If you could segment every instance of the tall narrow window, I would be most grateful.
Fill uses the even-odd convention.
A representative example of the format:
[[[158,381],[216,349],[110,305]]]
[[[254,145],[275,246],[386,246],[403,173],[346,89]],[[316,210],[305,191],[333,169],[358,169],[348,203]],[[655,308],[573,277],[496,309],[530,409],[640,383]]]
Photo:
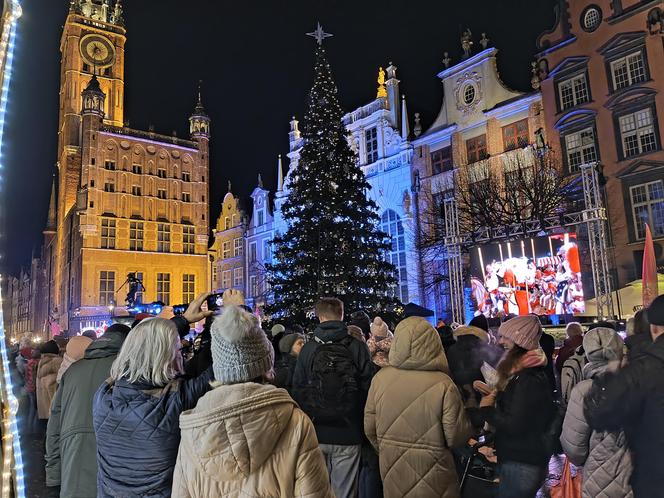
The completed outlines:
[[[143,251],[144,233],[144,226],[143,222],[131,221],[130,224],[129,238],[130,240],[130,250],[137,251]]]
[[[234,257],[242,256],[243,254],[243,239],[240,237],[234,239]]]
[[[653,237],[660,237],[664,236],[664,183],[661,179],[656,181],[634,186],[630,188],[630,194],[633,213],[635,235],[638,240],[645,239],[645,226],[646,222],[650,226]]]
[[[231,284],[231,271],[229,270],[224,270],[222,273],[222,289],[226,289],[230,288]]]
[[[431,154],[432,170],[432,174],[435,175],[439,174],[443,172],[451,171],[453,169],[452,148],[453,147],[449,146],[432,152]]]
[[[529,132],[528,121],[527,119],[523,119],[502,128],[503,136],[503,143],[506,151],[526,147],[529,143]]]
[[[230,217],[226,216],[224,219],[224,230],[226,230],[230,229],[230,225],[231,221]]]
[[[256,297],[259,295],[259,291],[257,285],[257,276],[253,275],[249,277],[249,284],[250,296],[252,297]]]
[[[263,242],[263,261],[267,262],[271,262],[272,258],[270,240],[266,238]]]
[[[647,108],[619,117],[619,122],[623,153],[623,157],[629,157],[659,149],[656,137],[651,108]]]
[[[132,188],[132,195],[139,196],[141,196],[142,193],[141,186],[133,185]]]
[[[193,301],[195,297],[195,274],[183,274],[182,287],[182,298],[184,303],[189,303]]]
[[[262,226],[264,223],[264,212],[262,209],[257,211],[257,226]]]
[[[589,93],[585,73],[584,73],[565,80],[558,83],[558,91],[559,95],[560,109],[564,110],[589,101]]]
[[[116,227],[116,221],[111,219],[103,218],[101,221],[101,248],[106,249],[115,249]]]
[[[167,197],[167,193],[166,189],[161,189],[161,188],[157,190],[157,195],[159,199],[166,199]]]
[[[100,306],[109,306],[115,304],[114,298],[115,292],[115,271],[100,271],[99,302]]]
[[[157,301],[160,301],[167,305],[170,303],[170,273],[157,273]]]
[[[618,90],[646,80],[647,76],[642,51],[638,51],[616,60],[610,62],[614,90]]]
[[[157,171],[157,176],[160,178],[165,178],[167,177],[167,173],[165,169],[161,168],[160,167]]]
[[[243,284],[243,268],[235,268],[233,271],[233,287],[236,289],[241,289]]]
[[[190,182],[191,180],[191,176],[189,172],[182,172],[182,180],[185,182]]]
[[[183,226],[183,252],[186,254],[195,254],[195,227],[191,226]]]
[[[163,223],[159,223],[157,226],[157,236],[158,234],[157,243],[157,251],[162,252],[170,252],[170,225]]]
[[[250,254],[249,256],[252,263],[257,261],[257,243],[255,242],[251,242],[250,247]]]
[[[226,260],[230,258],[231,256],[231,245],[230,241],[224,241],[222,244],[222,259]]]
[[[569,172],[578,172],[581,165],[597,161],[597,153],[594,130],[592,126],[574,133],[570,133],[564,137],[567,161]]]
[[[394,265],[396,269],[395,275],[397,283],[393,289],[393,295],[398,298],[403,302],[409,302],[408,277],[406,262],[405,233],[401,219],[394,210],[388,210],[383,213],[381,220],[381,230],[391,237],[391,250],[386,254],[386,259]]]
[[[187,192],[183,192],[182,195],[182,201],[185,202],[191,202],[191,193]]]
[[[466,140],[466,145],[468,161],[469,164],[482,160],[486,159],[488,156],[487,151],[487,147],[486,134],[481,134],[483,135]]]
[[[372,163],[378,160],[378,151],[377,128],[375,127],[365,130],[366,156],[366,160],[367,164]]]

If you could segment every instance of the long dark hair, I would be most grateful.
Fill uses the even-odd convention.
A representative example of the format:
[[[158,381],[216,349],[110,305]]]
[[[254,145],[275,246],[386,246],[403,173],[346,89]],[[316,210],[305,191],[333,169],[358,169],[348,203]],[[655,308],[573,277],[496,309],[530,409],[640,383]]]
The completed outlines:
[[[498,382],[497,386],[498,390],[504,390],[513,374],[515,368],[521,359],[521,358],[529,351],[515,344],[510,350],[506,352],[497,367],[498,378]]]

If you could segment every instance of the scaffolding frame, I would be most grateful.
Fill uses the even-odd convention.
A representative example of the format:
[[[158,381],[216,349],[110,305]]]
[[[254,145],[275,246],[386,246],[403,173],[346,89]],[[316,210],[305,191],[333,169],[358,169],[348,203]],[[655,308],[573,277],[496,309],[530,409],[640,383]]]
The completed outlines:
[[[462,259],[463,245],[470,246],[479,243],[511,238],[529,236],[562,228],[571,227],[585,224],[588,232],[590,258],[597,309],[597,318],[602,319],[614,318],[614,311],[611,290],[611,276],[609,271],[607,237],[607,214],[604,208],[597,170],[598,162],[591,162],[580,166],[583,189],[584,207],[582,211],[561,214],[540,220],[530,220],[520,223],[495,227],[483,227],[473,232],[460,233],[460,227],[457,203],[454,197],[444,199],[444,221],[445,233],[444,242],[448,264],[449,288],[452,320],[458,323],[465,323],[464,290]]]

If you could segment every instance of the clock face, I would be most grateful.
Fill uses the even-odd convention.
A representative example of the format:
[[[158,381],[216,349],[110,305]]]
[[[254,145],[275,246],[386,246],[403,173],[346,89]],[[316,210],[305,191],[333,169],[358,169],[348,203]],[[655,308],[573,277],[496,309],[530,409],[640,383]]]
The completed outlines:
[[[99,68],[104,68],[112,65],[115,60],[115,49],[112,43],[106,38],[102,36],[94,34],[88,34],[81,39],[80,46],[80,50],[82,57],[87,64]]]

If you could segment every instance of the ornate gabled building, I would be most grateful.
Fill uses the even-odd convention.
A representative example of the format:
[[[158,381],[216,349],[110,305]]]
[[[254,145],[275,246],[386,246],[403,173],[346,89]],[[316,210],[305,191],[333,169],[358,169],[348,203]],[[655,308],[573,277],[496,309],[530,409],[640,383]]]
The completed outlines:
[[[582,163],[599,162],[604,182],[603,190],[610,230],[609,266],[613,268],[613,290],[641,277],[645,223],[649,225],[653,235],[660,273],[664,271],[664,150],[660,123],[664,122],[664,4],[656,0],[561,0],[557,7],[557,20],[554,27],[540,36],[537,43],[539,50],[538,60],[549,141],[561,156],[566,169],[571,174],[577,174]],[[617,311],[628,314],[634,311],[622,309]]]
[[[467,54],[458,64],[451,65],[449,56],[443,61],[446,67],[437,75],[444,87],[444,96],[441,109],[435,121],[428,129],[413,140],[414,156],[412,163],[414,186],[418,207],[418,233],[422,233],[436,225],[424,219],[442,208],[444,198],[455,196],[455,175],[459,168],[475,168],[479,175],[486,171],[509,171],[517,167],[527,166],[533,157],[525,150],[535,142],[538,134],[543,142],[544,116],[542,110],[541,94],[537,91],[524,93],[509,89],[502,81],[497,69],[497,49],[486,46],[476,55]],[[418,267],[422,304],[437,311],[438,316],[445,315],[449,305],[449,290],[446,279],[440,277],[448,272],[445,251],[439,251],[434,255],[422,256]]]
[[[47,320],[74,335],[85,328],[97,328],[109,318],[109,307],[124,306],[127,287],[123,285],[129,273],[134,273],[146,288],[136,296],[143,302],[186,303],[207,286],[208,198],[210,121],[199,99],[190,121],[191,140],[128,128],[125,124],[124,101],[124,56],[126,37],[121,2],[105,0],[72,0],[63,31],[60,48],[62,53],[57,178],[46,230],[41,264]]]
[[[240,200],[231,193],[231,185],[229,181],[227,194],[223,198],[221,212],[213,232],[214,241],[209,251],[211,263],[213,289],[222,290],[233,288],[245,291],[245,278],[246,267],[245,248],[246,216],[241,206]]]

